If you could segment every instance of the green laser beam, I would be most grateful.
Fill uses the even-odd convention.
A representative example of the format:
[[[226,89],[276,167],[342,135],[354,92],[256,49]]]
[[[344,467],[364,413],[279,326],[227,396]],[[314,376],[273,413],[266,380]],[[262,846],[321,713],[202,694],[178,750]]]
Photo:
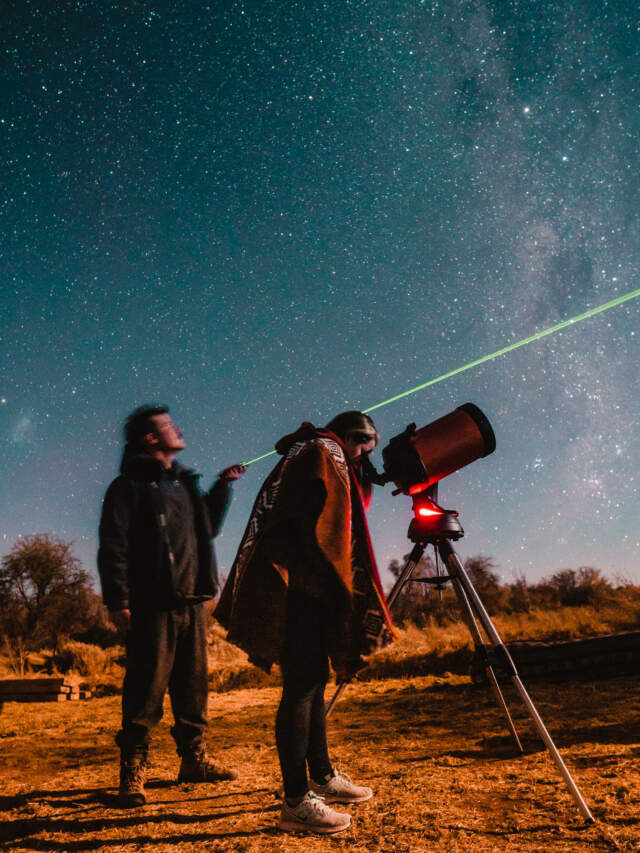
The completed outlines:
[[[640,288],[617,298],[534,334],[526,338],[504,347],[490,354],[483,356],[455,369],[363,410],[366,413],[370,412],[459,374],[554,333],[617,306],[634,298],[640,296]]]
[[[640,296],[640,288],[639,288],[593,308],[504,347],[492,353],[483,356],[385,400],[362,410],[363,412],[368,413],[397,401],[494,359],[569,327]],[[242,464],[248,465],[275,454],[275,449]]]

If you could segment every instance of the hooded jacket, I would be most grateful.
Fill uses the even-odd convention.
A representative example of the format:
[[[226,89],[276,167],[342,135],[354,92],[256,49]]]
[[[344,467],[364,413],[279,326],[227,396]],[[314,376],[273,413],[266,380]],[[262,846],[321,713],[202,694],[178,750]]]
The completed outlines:
[[[159,483],[168,474],[160,462],[146,453],[124,459],[122,473],[111,483],[104,497],[99,530],[98,568],[101,581],[104,603],[110,611],[167,609],[186,603],[176,592],[172,551],[166,529],[167,514]],[[217,564],[210,540],[219,533],[231,497],[231,486],[226,480],[218,479],[207,494],[200,493],[198,486],[199,475],[175,462],[169,475],[181,482],[192,503],[197,549],[197,571],[194,595],[189,599],[189,603],[214,598],[218,588]]]

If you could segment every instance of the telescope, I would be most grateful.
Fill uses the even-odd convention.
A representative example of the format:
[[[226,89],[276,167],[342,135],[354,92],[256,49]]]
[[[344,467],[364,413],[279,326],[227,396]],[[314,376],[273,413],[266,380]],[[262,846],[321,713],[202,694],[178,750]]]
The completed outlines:
[[[394,494],[402,493],[413,496],[425,491],[435,485],[443,478],[476,460],[492,453],[496,446],[495,436],[489,420],[474,403],[466,403],[448,414],[417,430],[415,423],[409,424],[403,432],[392,438],[382,452],[384,467],[383,482],[393,481],[397,488]]]
[[[487,417],[474,403],[467,403],[418,430],[413,422],[401,433],[392,438],[382,452],[385,472],[373,480],[381,484],[392,482],[397,486],[394,495],[402,493],[412,498],[414,515],[407,534],[414,546],[387,597],[387,604],[391,610],[406,583],[411,582],[430,584],[440,591],[445,582],[451,582],[459,602],[464,620],[471,634],[476,651],[483,663],[497,702],[504,715],[518,752],[522,755],[523,749],[511,715],[499,685],[496,670],[511,679],[578,808],[586,822],[593,823],[594,819],[518,675],[514,662],[450,542],[460,540],[464,534],[456,511],[444,509],[437,502],[438,484],[440,480],[478,459],[492,454],[496,447],[495,435]],[[412,578],[428,544],[435,549],[437,575],[431,577]],[[341,681],[326,708],[329,715],[346,683]],[[448,575],[440,574],[438,557],[448,569]]]
[[[385,473],[380,475],[379,484],[395,482],[394,495],[402,493],[412,497],[414,517],[408,532],[409,539],[416,543],[428,536],[456,540],[464,535],[456,510],[443,510],[437,503],[438,481],[476,460],[492,453],[496,447],[495,435],[488,419],[478,406],[472,403],[466,403],[418,430],[413,422],[401,433],[392,438],[382,452]]]

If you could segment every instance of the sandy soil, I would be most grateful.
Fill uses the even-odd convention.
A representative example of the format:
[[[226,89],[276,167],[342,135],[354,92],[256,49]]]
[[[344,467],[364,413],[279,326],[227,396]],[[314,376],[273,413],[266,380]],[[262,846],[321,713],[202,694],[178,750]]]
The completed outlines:
[[[214,785],[175,784],[177,761],[169,734],[170,710],[158,728],[152,749],[147,806],[129,811],[116,807],[117,756],[113,738],[118,723],[119,697],[61,704],[6,704],[0,716],[2,758],[0,804],[3,814],[0,849],[20,851],[323,851],[434,851],[487,853],[491,851],[640,851],[640,678],[552,685],[529,685],[530,693],[598,822],[586,827],[557,770],[539,740],[524,707],[510,686],[505,691],[526,748],[524,757],[516,757],[501,716],[491,695],[460,677],[373,681],[349,687],[330,721],[329,732],[334,764],[375,789],[375,799],[350,809],[354,822],[348,831],[330,839],[277,833],[279,775],[272,728],[279,691],[275,688],[240,690],[210,697],[210,752],[241,771],[240,780]]]

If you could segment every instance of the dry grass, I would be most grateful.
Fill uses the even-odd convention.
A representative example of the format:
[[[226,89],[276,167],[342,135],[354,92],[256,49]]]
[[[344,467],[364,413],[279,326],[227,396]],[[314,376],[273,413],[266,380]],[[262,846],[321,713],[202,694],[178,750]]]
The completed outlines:
[[[532,685],[531,695],[598,821],[586,828],[562,780],[540,744],[528,717],[510,688],[506,692],[525,746],[525,756],[516,758],[499,711],[489,693],[472,687],[465,677],[378,680],[349,687],[329,723],[329,741],[335,763],[375,789],[375,799],[352,808],[353,828],[331,840],[281,835],[275,829],[279,805],[274,793],[280,782],[272,728],[279,691],[273,687],[234,691],[210,696],[209,747],[221,760],[242,770],[238,781],[211,785],[176,785],[177,761],[169,733],[170,708],[157,729],[151,755],[147,807],[127,811],[117,808],[114,796],[117,777],[117,752],[113,739],[120,718],[118,697],[48,706],[6,704],[0,720],[3,757],[1,806],[7,818],[0,830],[3,849],[15,851],[119,851],[257,853],[341,850],[374,853],[517,853],[607,851],[637,851],[640,834],[640,735],[637,722],[640,709],[640,678],[552,686]]]
[[[528,614],[497,614],[493,620],[504,641],[509,642],[528,639],[551,642],[577,639],[597,635],[638,629],[640,625],[640,599],[634,596],[623,603],[616,603],[602,607],[587,606],[577,607],[568,607],[546,610],[535,610]]]
[[[209,687],[211,691],[220,693],[243,688],[274,686],[279,684],[279,673],[276,666],[273,672],[269,675],[249,663],[247,655],[240,649],[226,642],[225,638],[226,632],[221,626],[214,622],[209,633],[208,657],[209,665]]]
[[[349,686],[329,723],[329,740],[335,763],[375,789],[376,799],[352,809],[353,828],[333,839],[302,838],[277,834],[279,772],[272,728],[279,695],[277,672],[268,676],[251,666],[242,652],[225,642],[223,629],[214,625],[210,634],[210,747],[219,759],[242,770],[239,781],[214,785],[175,785],[177,761],[169,733],[170,707],[155,734],[147,807],[128,811],[116,808],[117,755],[113,738],[119,723],[119,697],[109,696],[86,703],[5,705],[0,718],[4,763],[0,804],[8,818],[0,830],[3,849],[18,851],[207,851],[256,853],[341,850],[375,853],[471,853],[561,851],[639,851],[640,807],[640,677],[562,685],[530,685],[532,697],[599,822],[586,828],[563,782],[542,746],[527,714],[510,685],[505,692],[526,750],[524,757],[516,757],[500,713],[489,693],[471,686],[466,672],[471,655],[470,637],[463,623],[403,628],[396,643],[371,656],[369,681]],[[638,612],[629,607],[580,607],[493,618],[504,640],[561,640],[638,627]],[[104,650],[72,642],[58,661],[85,681],[113,685],[122,678],[122,649]]]
[[[470,635],[463,622],[453,622],[443,626],[433,622],[425,627],[419,628],[411,624],[399,629],[397,641],[372,655],[363,677],[376,679],[420,675],[455,673],[463,675],[468,673],[473,653]],[[535,610],[528,614],[496,614],[492,620],[506,643],[528,639],[552,642],[640,628],[640,601],[634,586],[626,599],[599,606],[568,607],[549,610]],[[53,674],[63,674],[73,677],[100,695],[107,695],[119,691],[124,672],[124,649],[120,646],[105,649],[89,644],[69,640],[55,657],[49,652],[46,658],[31,654],[27,660],[26,676],[37,675],[46,659]],[[277,667],[268,675],[250,664],[245,653],[225,641],[225,630],[214,621],[209,634],[209,687],[214,694],[245,688],[276,686],[280,681]],[[11,660],[0,655],[0,677],[15,675]]]
[[[598,821],[586,828],[562,780],[544,749],[517,695],[510,686],[504,690],[525,747],[525,756],[516,758],[501,715],[489,693],[471,686],[466,671],[471,655],[470,637],[463,623],[402,628],[397,642],[371,656],[371,681],[349,685],[329,723],[329,741],[335,764],[375,788],[375,799],[352,809],[353,828],[331,840],[277,834],[279,772],[272,728],[279,695],[277,671],[270,677],[251,666],[242,652],[225,642],[223,629],[214,625],[210,635],[210,748],[219,759],[242,770],[238,781],[216,785],[176,785],[177,760],[168,730],[172,722],[168,704],[154,740],[147,807],[124,811],[115,802],[118,754],[113,738],[119,724],[119,698],[113,695],[83,703],[52,705],[6,703],[0,716],[3,761],[1,806],[7,820],[0,826],[2,849],[17,851],[121,851],[255,853],[343,850],[373,853],[503,853],[640,851],[640,677],[561,685],[530,684],[531,695]],[[581,607],[493,617],[504,640],[561,640],[637,628],[640,610],[631,599],[626,606]],[[122,649],[105,650],[73,642],[66,649],[68,672],[99,684],[114,684],[122,678]]]
[[[404,677],[415,675],[442,674],[451,673],[466,674],[469,670],[473,653],[471,635],[463,622],[453,622],[444,626],[432,623],[422,629],[410,624],[399,630],[396,642],[373,654],[369,660],[369,665],[362,677],[373,678]],[[554,642],[635,629],[640,626],[640,604],[633,601],[626,607],[595,608],[591,606],[571,607],[514,614],[498,614],[491,618],[505,643],[528,640]]]
[[[67,641],[53,658],[55,671],[74,677],[95,692],[102,695],[113,693],[119,690],[124,674],[124,651],[122,647],[112,647],[103,649],[95,645],[73,641]]]
[[[433,622],[422,629],[410,624],[398,630],[398,640],[372,655],[364,678],[382,678],[451,673],[468,674],[473,650],[469,633],[463,622],[453,622],[443,626]],[[528,614],[497,614],[493,620],[505,643],[522,640],[559,641],[640,628],[640,602],[631,594],[624,607],[619,601],[610,606],[593,607],[589,606],[533,611]],[[69,640],[53,660],[53,672],[72,676],[94,691],[104,696],[119,690],[124,672],[124,647],[105,648]],[[277,667],[268,675],[250,664],[245,653],[226,642],[224,628],[213,622],[209,635],[209,684],[211,692],[220,693],[243,688],[274,686],[279,685],[279,672]],[[14,674],[9,660],[0,655],[0,677]],[[36,675],[39,667],[33,665],[25,673]],[[44,657],[31,655],[32,659],[44,662]]]

